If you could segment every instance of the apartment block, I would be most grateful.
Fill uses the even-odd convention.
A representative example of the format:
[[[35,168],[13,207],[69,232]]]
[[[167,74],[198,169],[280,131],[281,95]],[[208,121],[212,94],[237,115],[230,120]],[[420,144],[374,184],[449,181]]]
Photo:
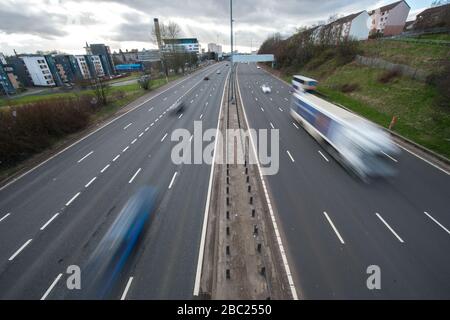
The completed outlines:
[[[55,86],[56,84],[49,66],[45,57],[46,56],[34,55],[29,55],[27,56],[20,56],[20,59],[22,59],[28,71],[29,76],[31,77],[32,81],[35,86]]]
[[[384,36],[389,36],[396,35],[402,33],[410,10],[410,7],[405,0],[401,1],[398,1],[382,7],[373,10],[369,12],[371,20],[370,34],[380,34]]]

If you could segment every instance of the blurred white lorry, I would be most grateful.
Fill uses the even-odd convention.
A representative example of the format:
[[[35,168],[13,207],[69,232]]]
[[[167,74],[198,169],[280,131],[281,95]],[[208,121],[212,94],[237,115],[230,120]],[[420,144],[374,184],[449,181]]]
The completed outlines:
[[[318,97],[310,92],[317,84],[317,80],[313,86],[303,87],[296,81],[300,75],[292,81],[294,89],[291,100],[290,114],[299,123],[341,164],[366,182],[372,177],[386,177],[395,175],[396,171],[394,166],[395,162],[394,156],[400,153],[400,149],[395,145],[388,134],[376,125],[355,114]]]

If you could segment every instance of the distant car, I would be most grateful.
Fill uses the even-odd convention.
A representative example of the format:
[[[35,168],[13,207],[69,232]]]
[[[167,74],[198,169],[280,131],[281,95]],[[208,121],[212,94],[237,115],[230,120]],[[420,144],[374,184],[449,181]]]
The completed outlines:
[[[210,79],[207,75],[206,77],[205,75],[204,80],[210,80]]]
[[[257,66],[257,69],[260,69],[260,66]]]
[[[264,94],[265,93],[269,93],[271,92],[271,88],[267,85],[265,84],[261,86],[261,88]]]
[[[218,69],[216,73],[218,74],[221,74],[221,71],[219,70]]]
[[[229,66],[229,64],[226,64],[226,66]]]

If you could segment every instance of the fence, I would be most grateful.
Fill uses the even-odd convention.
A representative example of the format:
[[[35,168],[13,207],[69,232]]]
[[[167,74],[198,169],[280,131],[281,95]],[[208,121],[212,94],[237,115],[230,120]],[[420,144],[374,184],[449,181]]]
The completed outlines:
[[[355,59],[360,64],[372,67],[393,71],[393,70],[397,70],[402,74],[400,75],[406,76],[419,81],[425,82],[430,73],[420,69],[413,68],[409,66],[401,64],[395,64],[379,58],[373,58],[357,55]]]

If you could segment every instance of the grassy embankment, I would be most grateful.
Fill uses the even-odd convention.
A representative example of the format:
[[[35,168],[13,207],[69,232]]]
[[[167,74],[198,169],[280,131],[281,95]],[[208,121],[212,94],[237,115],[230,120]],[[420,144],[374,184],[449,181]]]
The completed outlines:
[[[384,127],[388,127],[393,116],[397,116],[398,120],[394,131],[450,159],[450,110],[436,104],[436,97],[440,94],[435,86],[400,76],[393,77],[390,81],[384,83],[378,79],[387,72],[380,69],[363,66],[352,62],[340,66],[335,58],[327,59],[319,56],[314,58],[302,68],[294,72],[318,79],[320,82],[318,91],[326,95],[331,101],[339,103]],[[431,72],[436,72],[440,70],[440,61],[450,58],[448,47],[424,44],[383,40],[385,41],[368,41],[360,44],[361,55],[369,57],[378,57],[394,63],[400,63]],[[283,73],[283,78],[290,82],[292,74]],[[346,90],[349,86],[354,88],[351,90]]]

